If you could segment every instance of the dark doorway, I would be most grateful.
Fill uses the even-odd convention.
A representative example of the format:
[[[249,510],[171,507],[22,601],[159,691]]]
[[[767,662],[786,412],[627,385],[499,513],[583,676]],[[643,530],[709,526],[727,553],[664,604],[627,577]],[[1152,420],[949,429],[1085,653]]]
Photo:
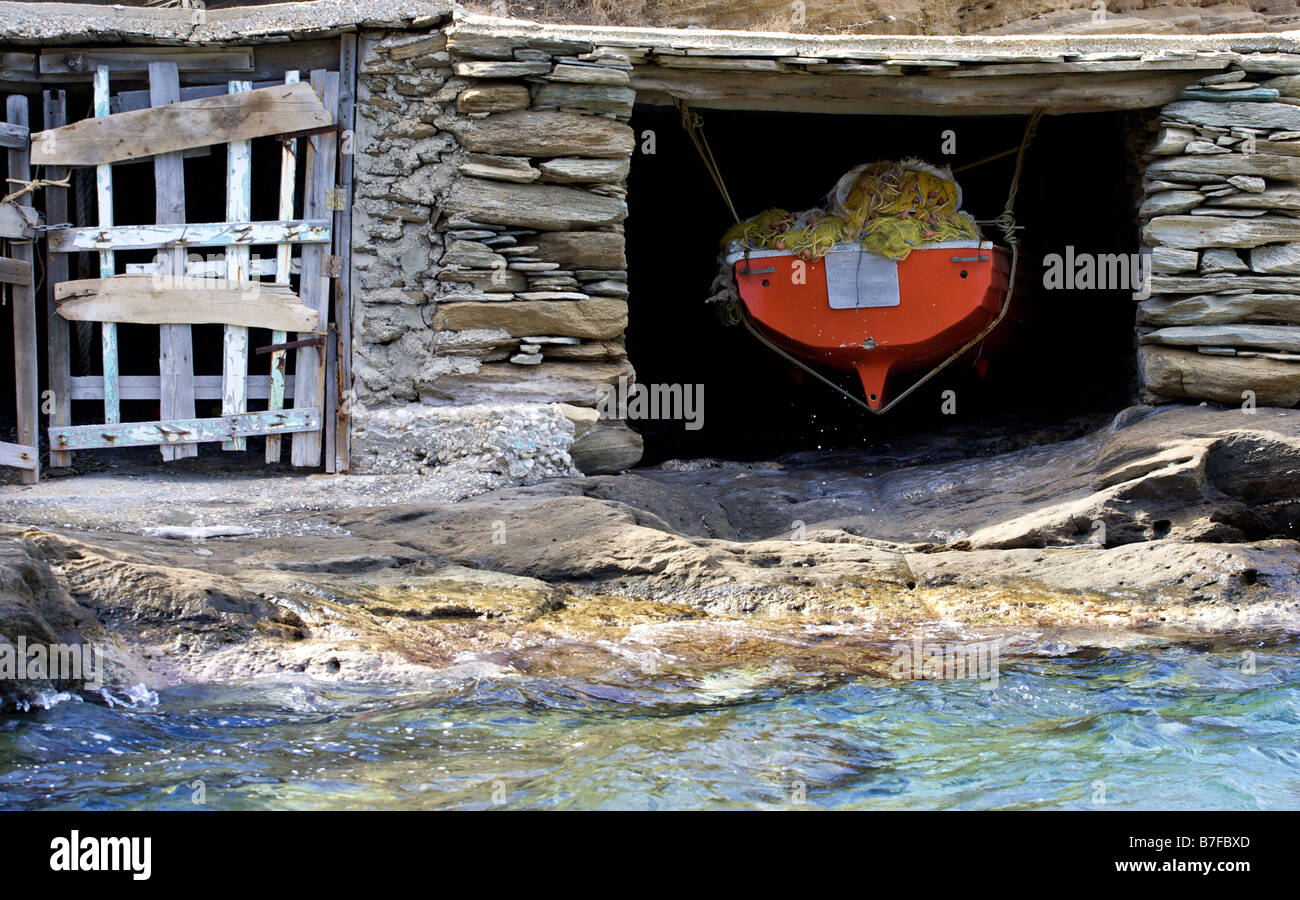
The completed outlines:
[[[1015,208],[1022,235],[1021,265],[1032,287],[1016,339],[980,380],[971,368],[947,370],[885,416],[871,416],[812,379],[794,380],[788,366],[739,327],[724,327],[704,300],[710,293],[720,238],[733,221],[673,108],[638,106],[631,121],[640,145],[631,169],[626,233],[631,297],[627,347],[639,382],[705,385],[705,427],[690,432],[679,422],[632,422],[646,438],[645,462],[706,456],[742,460],[771,458],[798,451],[859,447],[898,435],[995,422],[1030,428],[1088,413],[1116,410],[1130,401],[1134,362],[1133,302],[1129,290],[1043,290],[1043,257],[1072,246],[1076,253],[1135,253],[1138,239],[1130,170],[1125,148],[1127,114],[1105,113],[1044,118],[1027,154]],[[798,211],[818,204],[842,173],[858,163],[912,156],[955,168],[1019,145],[1025,117],[917,117],[843,116],[703,110],[706,134],[741,218],[774,206]],[[958,173],[966,210],[979,219],[992,219],[1003,210],[1014,166],[1014,154]],[[957,392],[956,416],[941,411],[941,393],[951,388]],[[946,157],[941,151],[946,130],[955,132],[957,153]],[[642,152],[647,130],[654,133],[655,153]],[[986,227],[984,237],[1001,243],[1001,232]],[[844,387],[861,392],[852,376],[843,377]]]

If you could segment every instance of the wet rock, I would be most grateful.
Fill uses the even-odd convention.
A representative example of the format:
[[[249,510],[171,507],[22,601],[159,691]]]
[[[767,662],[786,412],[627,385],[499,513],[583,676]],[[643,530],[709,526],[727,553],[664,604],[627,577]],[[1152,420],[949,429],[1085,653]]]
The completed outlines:
[[[44,678],[16,677],[19,648],[39,647],[48,648],[54,644],[83,645],[99,634],[103,627],[92,612],[76,603],[60,583],[44,553],[35,545],[16,535],[2,535],[0,539],[0,655],[16,667],[13,672],[0,672],[0,709],[28,702],[43,692],[80,687],[84,683]],[[47,669],[44,674],[55,674]]]
[[[513,408],[445,406],[378,414],[391,434],[366,441],[427,478],[371,476],[315,480],[261,480],[251,491],[247,521],[282,529],[274,541],[251,535],[207,542],[199,556],[188,542],[140,537],[142,509],[124,506],[108,491],[94,531],[71,537],[29,527],[5,532],[26,558],[50,560],[45,576],[142,654],[159,679],[225,678],[288,670],[341,679],[421,677],[464,656],[520,647],[563,646],[546,664],[564,672],[564,657],[622,636],[616,629],[636,623],[720,619],[805,631],[808,624],[870,623],[885,630],[925,622],[1043,628],[1067,626],[1215,632],[1300,625],[1300,410],[1133,407],[1082,436],[978,455],[972,435],[942,436],[962,449],[932,462],[940,437],[920,437],[896,452],[866,451],[787,464],[703,462],[576,478],[569,456],[577,442],[623,425],[598,421],[593,410],[529,404]],[[28,494],[0,494],[5,518],[83,522],[90,481],[76,491],[54,481],[35,490],[62,493],[63,502],[28,503]],[[470,487],[458,502],[408,498],[412,483]],[[193,491],[131,478],[133,496],[177,496],[173,508],[189,502]],[[211,508],[230,517],[233,482],[210,492]],[[268,515],[267,492],[293,498],[291,510]],[[284,529],[296,508],[313,530]],[[690,652],[706,656],[718,647],[702,640]],[[180,638],[189,650],[162,653]]]

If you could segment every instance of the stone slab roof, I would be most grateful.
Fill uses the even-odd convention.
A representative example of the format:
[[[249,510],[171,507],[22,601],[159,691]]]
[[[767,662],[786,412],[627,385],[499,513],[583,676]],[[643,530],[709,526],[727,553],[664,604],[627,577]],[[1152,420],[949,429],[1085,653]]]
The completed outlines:
[[[454,32],[499,39],[588,41],[598,46],[650,49],[650,54],[674,51],[689,56],[798,57],[855,60],[947,60],[972,63],[985,62],[1039,61],[1075,58],[1133,56],[1235,52],[1300,52],[1300,31],[1247,34],[1184,35],[1006,35],[952,36],[940,35],[818,35],[724,30],[561,25],[456,13]]]
[[[359,27],[421,27],[433,25],[452,12],[452,0],[319,0],[200,11],[192,9],[0,0],[0,43],[15,45],[93,43],[201,44],[227,42],[254,43],[295,38],[315,38]]]

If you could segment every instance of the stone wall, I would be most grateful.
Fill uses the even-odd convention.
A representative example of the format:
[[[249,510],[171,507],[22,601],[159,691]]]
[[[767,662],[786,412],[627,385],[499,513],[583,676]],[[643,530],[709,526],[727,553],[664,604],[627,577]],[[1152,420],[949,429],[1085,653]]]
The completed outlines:
[[[1148,154],[1140,212],[1145,243],[1152,249],[1152,295],[1138,304],[1139,363],[1143,400],[1205,400],[1236,405],[1252,398],[1257,404],[1290,407],[1300,402],[1300,54],[1246,53],[1225,72],[1203,78],[1161,111],[1160,130]]]
[[[423,458],[446,441],[428,434],[425,427],[474,429],[484,407],[537,409],[519,443],[524,452],[561,442],[584,473],[618,471],[640,459],[641,439],[621,422],[598,421],[594,411],[601,386],[634,377],[624,347],[628,291],[622,229],[633,133],[626,123],[632,109],[628,54],[579,41],[458,38],[454,26],[444,31],[365,34],[360,47],[354,236],[356,277],[354,471],[388,470],[402,457]]]
[[[930,66],[930,58],[901,59],[895,43],[865,37],[850,45],[792,45],[792,39],[721,46],[685,32],[527,27],[527,23],[457,19],[432,28],[363,32],[360,45],[354,225],[355,377],[353,472],[419,470],[432,464],[477,466],[510,478],[621,470],[640,459],[642,441],[625,423],[598,420],[595,409],[602,388],[633,377],[624,346],[629,294],[623,234],[628,174],[636,139],[628,123],[637,90],[718,89],[718,76],[751,99],[762,94],[747,79],[778,72],[787,89],[813,83],[800,66],[836,76],[844,112],[859,111],[855,91],[906,90],[906,65]],[[1247,390],[1261,406],[1300,403],[1300,55],[1292,39],[1252,36],[1213,44],[1198,39],[1104,52],[1110,107],[1132,109],[1143,241],[1153,250],[1152,294],[1139,303],[1136,343],[1143,400],[1241,403]],[[1004,49],[945,41],[932,51],[996,83],[1079,67],[1054,112],[1088,111],[1101,101],[1086,86],[1095,62],[1080,51],[1069,64],[1055,59],[1056,48],[1010,40]],[[492,431],[491,453],[474,453],[484,429]]]

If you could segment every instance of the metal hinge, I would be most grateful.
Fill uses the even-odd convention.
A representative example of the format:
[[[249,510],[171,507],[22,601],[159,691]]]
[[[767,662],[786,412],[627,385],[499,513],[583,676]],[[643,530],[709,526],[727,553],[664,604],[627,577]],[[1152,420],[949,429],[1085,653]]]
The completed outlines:
[[[326,191],[326,208],[331,211],[341,211],[347,209],[347,200],[345,188],[340,187],[334,187]]]
[[[333,255],[325,255],[323,264],[324,276],[330,278],[338,278],[342,277],[343,271],[343,262],[341,257]]]
[[[255,354],[264,354],[284,351],[306,347],[323,347],[325,340],[325,335],[321,334],[314,337],[257,347],[254,349]]]

